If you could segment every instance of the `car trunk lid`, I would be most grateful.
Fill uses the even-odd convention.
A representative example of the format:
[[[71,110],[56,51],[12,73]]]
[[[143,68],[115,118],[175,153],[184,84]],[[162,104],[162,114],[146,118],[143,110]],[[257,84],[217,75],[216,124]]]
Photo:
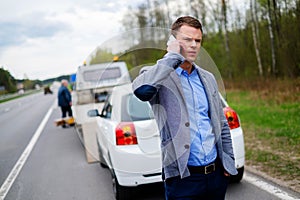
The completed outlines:
[[[145,153],[151,154],[155,154],[160,153],[160,140],[159,131],[155,120],[153,119],[150,120],[136,121],[135,120],[134,124],[136,132],[139,148]]]

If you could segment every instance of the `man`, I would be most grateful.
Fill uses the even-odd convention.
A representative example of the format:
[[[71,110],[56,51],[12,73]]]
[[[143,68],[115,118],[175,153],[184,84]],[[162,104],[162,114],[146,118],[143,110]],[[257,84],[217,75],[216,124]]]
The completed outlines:
[[[134,80],[133,85],[134,94],[141,100],[150,102],[153,110],[160,130],[163,168],[163,178],[165,181],[165,187],[166,199],[224,199],[230,174],[234,175],[238,173],[235,167],[231,136],[227,121],[224,115],[216,81],[213,75],[199,67],[194,63],[200,50],[203,32],[201,23],[196,19],[189,16],[185,16],[177,19],[172,26],[172,34],[176,39],[169,42],[167,49],[168,53],[153,66],[147,69],[142,69],[140,75]]]
[[[72,111],[71,107],[72,105],[71,96],[70,92],[68,88],[68,81],[64,79],[61,82],[61,87],[59,88],[58,95],[58,104],[61,108],[62,116],[62,118],[65,118],[67,116],[67,112],[69,117],[72,117]],[[67,126],[64,124],[61,126],[64,128]]]

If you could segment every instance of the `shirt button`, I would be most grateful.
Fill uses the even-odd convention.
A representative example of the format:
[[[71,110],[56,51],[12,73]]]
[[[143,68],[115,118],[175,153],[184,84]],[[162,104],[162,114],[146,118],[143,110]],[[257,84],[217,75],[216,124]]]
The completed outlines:
[[[189,121],[188,123],[187,121],[185,124],[186,127],[189,127],[190,125]]]
[[[189,149],[189,145],[187,144],[185,145],[184,146],[185,149]]]

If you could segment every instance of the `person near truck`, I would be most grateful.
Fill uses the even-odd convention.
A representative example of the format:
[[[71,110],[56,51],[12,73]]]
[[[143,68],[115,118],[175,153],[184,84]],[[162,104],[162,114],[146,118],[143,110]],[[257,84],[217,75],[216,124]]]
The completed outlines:
[[[58,91],[58,105],[60,106],[62,114],[62,118],[66,118],[68,113],[69,118],[73,116],[71,107],[72,105],[71,93],[70,92],[68,88],[68,81],[66,79],[62,79],[64,80],[61,80],[61,85]],[[61,126],[64,128],[67,126],[64,124]]]

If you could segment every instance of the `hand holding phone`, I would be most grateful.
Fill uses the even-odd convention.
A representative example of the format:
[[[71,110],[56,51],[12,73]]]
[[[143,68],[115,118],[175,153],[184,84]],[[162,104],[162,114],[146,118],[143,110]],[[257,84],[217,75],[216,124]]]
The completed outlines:
[[[170,52],[181,53],[182,47],[180,45],[179,41],[177,41],[175,37],[173,36],[175,35],[170,35],[170,36],[167,43],[167,51]]]

